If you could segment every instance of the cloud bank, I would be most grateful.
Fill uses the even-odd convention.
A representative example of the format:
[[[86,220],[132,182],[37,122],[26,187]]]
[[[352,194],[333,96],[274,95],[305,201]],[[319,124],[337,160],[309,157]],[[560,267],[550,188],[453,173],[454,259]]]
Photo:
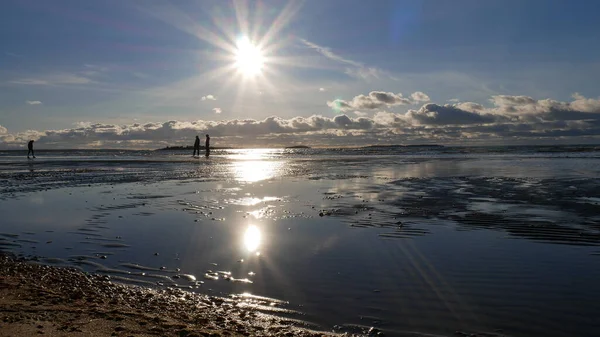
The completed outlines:
[[[31,105],[40,105],[43,103],[40,101],[32,101],[28,100],[27,99],[26,104]]]
[[[384,110],[391,106],[407,104],[420,100],[429,100],[425,94],[415,93],[408,98],[398,94],[374,91],[366,95],[360,95],[349,101],[340,102],[343,111],[359,108],[369,110],[373,115],[369,118],[359,111],[354,113],[355,117],[342,114],[332,117],[317,115],[285,119],[274,116],[262,120],[248,119],[236,119],[216,121],[167,121],[163,123],[138,123],[122,125],[95,123],[78,123],[74,128],[41,131],[31,130],[13,134],[0,125],[0,148],[23,148],[29,139],[36,139],[39,148],[79,148],[92,147],[115,148],[154,148],[170,145],[186,145],[193,142],[195,135],[209,133],[217,146],[284,146],[299,143],[316,146],[335,146],[346,145],[431,143],[446,144],[477,144],[543,141],[563,141],[574,142],[600,140],[600,99],[587,98],[575,93],[571,102],[565,102],[549,99],[537,100],[527,96],[516,96],[500,95],[491,97],[488,106],[473,102],[462,102],[451,104],[424,103],[419,109],[411,109],[404,113],[395,113]]]

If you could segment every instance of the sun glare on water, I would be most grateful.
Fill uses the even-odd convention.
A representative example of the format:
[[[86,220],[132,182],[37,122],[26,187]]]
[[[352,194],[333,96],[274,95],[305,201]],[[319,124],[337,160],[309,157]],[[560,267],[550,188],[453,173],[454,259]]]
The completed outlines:
[[[251,225],[246,230],[244,234],[244,245],[246,249],[250,252],[253,252],[257,250],[260,245],[261,241],[261,233],[257,226]]]
[[[259,47],[252,43],[249,38],[244,36],[238,40],[236,44],[235,65],[238,70],[245,76],[255,76],[261,73],[264,63],[264,57],[262,52]]]

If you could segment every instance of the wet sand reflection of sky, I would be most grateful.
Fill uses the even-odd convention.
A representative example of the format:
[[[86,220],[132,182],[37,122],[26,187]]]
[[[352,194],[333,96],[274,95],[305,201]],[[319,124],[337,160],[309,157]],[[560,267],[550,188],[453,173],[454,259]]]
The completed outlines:
[[[399,329],[449,335],[433,326],[455,330],[470,327],[545,336],[587,335],[593,318],[598,316],[600,269],[598,223],[598,194],[600,179],[584,174],[576,178],[547,176],[569,165],[569,176],[582,164],[561,159],[549,168],[543,160],[527,164],[510,160],[481,161],[417,160],[406,163],[388,158],[309,159],[276,158],[268,151],[241,151],[228,160],[219,155],[198,161],[167,163],[183,172],[194,172],[186,179],[162,180],[165,176],[140,175],[144,182],[98,184],[99,173],[94,171],[46,176],[39,172],[23,186],[59,186],[32,194],[22,190],[17,198],[8,197],[0,203],[1,220],[0,249],[44,257],[43,263],[63,264],[110,275],[116,280],[141,284],[186,287],[195,291],[252,301],[262,295],[269,310],[296,309],[306,315],[303,319],[323,324],[381,322],[382,329]],[[290,166],[308,170],[307,174],[289,175]],[[145,164],[157,172],[166,167],[161,164]],[[115,177],[124,178],[133,168],[121,163],[127,169]]]

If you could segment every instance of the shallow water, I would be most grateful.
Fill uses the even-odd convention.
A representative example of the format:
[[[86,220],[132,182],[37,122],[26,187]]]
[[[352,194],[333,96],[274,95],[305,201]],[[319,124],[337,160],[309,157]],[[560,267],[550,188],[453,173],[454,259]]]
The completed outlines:
[[[196,160],[182,154],[128,153],[58,153],[28,162],[10,155],[0,156],[0,215],[0,249],[39,258],[42,263],[77,266],[85,270],[105,273],[118,280],[156,287],[179,286],[200,292],[223,295],[249,294],[266,297],[259,310],[298,317],[329,330],[360,332],[374,325],[391,336],[412,333],[448,335],[481,332],[518,336],[597,336],[600,331],[595,321],[600,314],[600,172],[598,152],[532,151],[414,151],[410,153],[364,152],[312,150],[307,152],[277,150],[216,152],[213,158]]]

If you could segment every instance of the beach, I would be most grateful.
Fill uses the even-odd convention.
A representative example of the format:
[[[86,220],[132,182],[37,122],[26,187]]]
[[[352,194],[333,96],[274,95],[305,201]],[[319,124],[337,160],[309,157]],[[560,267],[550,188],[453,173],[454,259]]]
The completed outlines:
[[[191,158],[191,153],[172,151],[38,151],[35,161],[11,151],[0,152],[0,249],[4,251],[2,276],[3,312],[2,331],[55,334],[98,332],[105,335],[314,335],[329,334],[407,336],[597,336],[600,330],[594,320],[600,315],[600,193],[600,148],[593,146],[567,147],[380,147],[345,149],[216,149],[209,158]],[[85,289],[80,293],[70,288],[74,281],[55,281],[61,278],[78,281]],[[57,319],[74,324],[49,324]],[[19,298],[15,289],[29,295]]]
[[[60,336],[201,336],[237,336],[260,335],[287,336],[312,336],[335,335],[301,328],[297,322],[259,313],[249,310],[232,299],[204,296],[172,288],[161,290],[130,286],[112,282],[109,276],[84,274],[75,269],[51,267],[16,259],[10,256],[1,256],[0,263],[2,274],[0,281],[0,310],[2,314],[0,336],[32,336],[37,335]]]

